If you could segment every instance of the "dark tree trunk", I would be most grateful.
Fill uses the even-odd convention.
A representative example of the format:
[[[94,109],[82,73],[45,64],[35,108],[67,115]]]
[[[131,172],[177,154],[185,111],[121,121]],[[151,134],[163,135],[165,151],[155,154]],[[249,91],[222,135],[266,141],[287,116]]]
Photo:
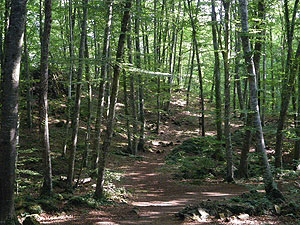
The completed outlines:
[[[298,58],[300,53],[300,42],[298,48],[295,59],[292,61],[293,49],[293,44],[295,24],[296,17],[298,6],[299,0],[295,1],[293,12],[292,21],[290,21],[289,17],[288,0],[284,0],[285,15],[286,29],[288,50],[286,62],[285,74],[282,85],[281,105],[280,114],[278,121],[277,131],[276,135],[275,156],[275,167],[280,168],[282,167],[282,151],[283,133],[284,125],[286,118],[291,95],[294,89],[294,83],[296,75],[297,65]]]
[[[26,85],[26,102],[27,110],[26,108],[27,114],[26,113],[27,119],[27,126],[31,131],[32,127],[32,87],[31,82],[30,84],[31,78],[29,68],[29,56],[27,38],[28,37],[27,34],[26,24],[25,23],[24,40],[24,72],[25,70],[27,84]]]
[[[216,111],[216,120],[217,134],[217,138],[220,142],[222,139],[222,111],[221,107],[222,103],[221,94],[221,87],[220,82],[221,84],[220,69],[220,62],[219,55],[218,51],[219,51],[217,39],[217,33],[216,28],[217,24],[215,8],[215,0],[212,0],[212,15],[211,13],[212,21],[212,29],[213,39],[214,55],[215,59],[214,68],[215,91]]]
[[[138,77],[138,81],[139,97],[138,95],[139,101],[139,116],[140,128],[139,135],[138,150],[140,151],[144,151],[145,137],[145,125],[144,104],[144,80],[141,74],[139,74]],[[135,61],[137,68],[141,68],[141,60],[140,39],[140,26],[141,6],[141,2],[140,0],[136,0],[137,14],[136,18],[135,19],[135,36],[136,34],[135,40],[135,44],[136,56]]]
[[[17,136],[18,112],[18,99],[19,79],[21,58],[23,34],[24,34],[24,27],[26,16],[26,8],[27,0],[12,0],[11,12],[9,21],[10,21],[7,33],[7,40],[5,43],[5,55],[3,69],[4,67],[3,76],[3,99],[5,99],[2,106],[1,121],[2,123],[0,131],[0,207],[0,224],[6,225],[7,224],[16,224],[16,218],[14,206],[15,171]]]
[[[102,119],[104,111],[104,106],[105,84],[105,80],[108,75],[108,71],[109,51],[111,36],[112,15],[113,13],[113,1],[108,1],[107,4],[107,10],[106,14],[107,18],[105,31],[104,33],[104,37],[102,53],[102,57],[101,68],[99,89],[98,96],[98,102],[97,111],[96,124],[95,128],[96,134],[95,145],[94,143],[95,149],[94,158],[92,162],[92,169],[96,169],[98,164],[100,155],[101,137],[101,131]]]
[[[121,24],[121,33],[119,37],[118,46],[116,57],[117,62],[114,67],[114,73],[112,82],[112,86],[110,98],[109,115],[108,113],[107,127],[105,132],[105,136],[98,168],[98,175],[95,196],[98,199],[103,197],[104,179],[104,173],[106,162],[106,156],[109,150],[111,144],[113,131],[113,126],[115,115],[115,111],[118,93],[119,85],[120,70],[121,70],[119,63],[121,63],[123,58],[125,42],[126,38],[126,34],[128,30],[128,26],[130,18],[131,0],[126,0],[126,4],[125,6],[124,13]]]
[[[43,153],[44,167],[44,180],[42,190],[42,194],[50,195],[52,191],[52,169],[50,151],[49,133],[48,120],[48,65],[49,45],[51,28],[52,16],[52,0],[45,0],[45,15],[44,28],[42,33],[41,46],[41,62],[40,93],[40,109],[39,107],[40,115],[40,128],[41,136],[43,140],[44,149]]]
[[[234,178],[233,169],[232,147],[231,140],[230,118],[231,113],[230,106],[230,88],[231,84],[230,75],[229,52],[229,21],[230,1],[228,0],[223,0],[223,5],[225,10],[224,33],[224,37],[225,47],[223,51],[222,50],[224,65],[225,82],[224,93],[225,97],[224,122],[224,130],[225,138],[226,152],[227,170],[226,181],[228,182],[232,182]]]
[[[75,155],[76,157],[77,142],[79,126],[80,114],[81,95],[82,87],[82,76],[83,72],[84,56],[85,42],[87,26],[88,6],[88,0],[84,0],[82,1],[83,9],[83,14],[81,31],[81,35],[79,51],[79,64],[77,77],[77,81],[76,92],[74,108],[72,122],[72,133],[71,148],[69,154],[68,171],[68,175],[67,182],[68,180],[68,185],[71,189],[73,182],[74,177]]]

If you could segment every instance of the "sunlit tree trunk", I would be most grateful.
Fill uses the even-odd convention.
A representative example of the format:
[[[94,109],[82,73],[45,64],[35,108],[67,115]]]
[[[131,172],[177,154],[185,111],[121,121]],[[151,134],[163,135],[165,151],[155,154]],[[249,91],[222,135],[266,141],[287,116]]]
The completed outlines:
[[[250,93],[250,108],[253,113],[253,125],[256,130],[255,135],[256,140],[257,144],[257,148],[261,156],[262,163],[264,167],[264,180],[265,188],[267,195],[272,196],[270,197],[276,198],[283,199],[283,195],[281,193],[277,188],[273,179],[273,178],[268,160],[267,154],[265,149],[265,145],[261,122],[258,105],[256,76],[252,55],[249,37],[248,7],[248,0],[239,0],[240,8],[240,15],[242,27],[242,31],[241,36],[244,55],[248,76]]]

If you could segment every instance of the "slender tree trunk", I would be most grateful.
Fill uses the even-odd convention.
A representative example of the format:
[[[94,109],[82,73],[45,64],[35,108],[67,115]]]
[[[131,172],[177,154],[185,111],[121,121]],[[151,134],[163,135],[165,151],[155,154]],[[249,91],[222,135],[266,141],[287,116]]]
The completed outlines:
[[[113,130],[113,126],[115,115],[115,109],[117,100],[119,85],[120,70],[121,70],[119,63],[121,63],[123,58],[124,53],[124,49],[126,37],[126,33],[128,30],[128,26],[130,18],[131,0],[126,0],[126,3],[122,20],[121,25],[121,32],[119,38],[118,47],[116,57],[117,62],[114,67],[114,73],[112,82],[112,86],[110,98],[109,115],[108,114],[107,127],[105,133],[105,137],[103,145],[99,164],[98,169],[98,175],[95,196],[98,199],[103,197],[104,177],[104,173],[106,161],[106,156],[108,152],[111,145]]]
[[[123,82],[124,100],[124,108],[126,119],[127,138],[127,151],[130,153],[132,153],[132,141],[131,137],[132,137],[130,125],[130,116],[128,103],[127,84],[127,75],[125,69],[123,72]]]
[[[52,16],[52,0],[45,0],[45,15],[44,28],[42,33],[41,52],[41,62],[40,93],[40,109],[39,107],[40,115],[40,128],[41,136],[43,140],[44,149],[43,153],[44,167],[44,180],[42,190],[42,194],[50,195],[52,191],[52,168],[50,152],[49,132],[48,119],[48,65],[49,45],[51,28]]]
[[[96,169],[98,164],[100,155],[101,137],[101,131],[102,119],[104,111],[104,105],[105,85],[106,81],[105,80],[108,75],[108,72],[109,50],[111,38],[112,14],[113,16],[113,1],[108,1],[107,4],[107,18],[105,31],[104,36],[102,55],[101,69],[100,80],[98,98],[97,115],[96,120],[96,124],[95,128],[96,132],[96,137],[94,147],[95,145],[95,156],[92,163],[92,169]]]
[[[275,86],[274,81],[275,83],[274,74],[274,62],[273,49],[273,45],[272,41],[273,43],[272,34],[272,29],[270,29],[270,48],[271,54],[270,58],[271,62],[271,82],[272,80],[271,91],[272,101],[271,105],[272,106],[271,108],[273,112],[275,109]]]
[[[66,114],[67,114],[66,119],[66,132],[64,142],[63,150],[62,154],[63,158],[65,156],[67,152],[67,148],[69,137],[70,123],[71,111],[72,91],[73,70],[74,47],[73,34],[73,27],[74,21],[73,23],[74,17],[72,11],[72,0],[69,0],[69,35],[70,43],[69,41],[70,60],[69,76],[68,89],[68,94]]]
[[[241,155],[239,168],[238,171],[238,175],[240,178],[245,177],[243,178],[248,178],[248,154],[249,152],[252,139],[252,130],[253,125],[252,123],[254,114],[250,112],[250,107],[248,107],[249,114],[248,112],[247,114],[245,130],[244,141],[243,142]]]
[[[263,85],[262,92],[262,103],[261,108],[262,112],[261,114],[262,126],[266,125],[265,124],[265,119],[266,103],[266,40],[265,36],[266,32],[264,30],[264,35],[263,52],[263,77],[262,75],[263,80],[262,87]]]
[[[132,154],[135,155],[137,154],[138,136],[137,117],[136,97],[135,90],[135,80],[133,72],[131,72],[130,75],[129,80],[130,78],[130,98],[131,118],[133,120],[131,120],[133,128],[133,132],[132,147]],[[131,65],[132,63],[133,65],[132,52],[132,43],[131,36],[129,33],[127,36],[128,60]],[[130,33],[131,30],[131,24],[129,19],[129,23],[128,27]]]
[[[87,106],[88,110],[87,121],[87,126],[85,144],[85,148],[83,160],[84,160],[83,164],[86,168],[87,167],[89,158],[90,148],[91,125],[92,107],[92,89],[90,72],[89,61],[89,56],[88,41],[86,37],[85,39],[85,63],[85,74],[87,85],[87,90],[88,94],[87,96],[88,100],[88,104]]]
[[[82,76],[83,72],[84,56],[85,42],[87,26],[88,2],[88,0],[84,0],[82,1],[83,9],[83,14],[81,31],[81,35],[79,53],[79,63],[77,77],[76,93],[75,100],[73,115],[72,122],[72,134],[71,147],[69,155],[68,170],[67,182],[69,187],[72,187],[74,176],[75,157],[76,155],[77,143],[79,126],[80,114],[81,95],[82,87]]]
[[[200,93],[199,94],[200,101],[201,115],[199,119],[199,131],[201,131],[202,136],[205,136],[205,124],[204,105],[203,84],[202,75],[201,64],[200,60],[200,56],[197,39],[196,34],[196,29],[192,12],[191,5],[191,1],[189,0],[187,0],[188,4],[189,14],[192,26],[192,30],[193,30],[192,34],[193,38],[193,42],[195,47],[197,63],[198,70],[199,84]]]
[[[231,140],[230,117],[231,113],[230,106],[230,87],[231,83],[230,76],[229,52],[229,21],[230,1],[228,0],[223,0],[223,5],[225,10],[224,27],[224,37],[225,47],[223,51],[222,50],[224,65],[225,82],[224,93],[225,97],[224,122],[224,130],[225,138],[226,152],[227,170],[226,181],[228,182],[232,182],[234,178],[233,169],[232,148]]]
[[[250,108],[253,113],[253,124],[256,130],[255,135],[256,136],[257,148],[261,155],[262,163],[264,167],[264,181],[266,193],[270,196],[274,198],[285,199],[281,193],[277,188],[273,179],[273,178],[268,160],[267,154],[265,149],[265,145],[258,106],[257,89],[256,77],[254,65],[252,56],[251,51],[249,36],[248,10],[247,4],[249,2],[246,0],[239,0],[240,8],[240,12],[242,27],[242,34],[241,34],[244,56],[247,69],[249,83],[250,95]]]
[[[31,85],[32,87],[31,81],[30,83],[31,79],[29,68],[29,55],[28,50],[27,27],[25,23],[24,40],[24,72],[25,70],[27,84],[26,85],[26,97],[27,115],[26,113],[27,119],[27,125],[30,130],[31,130],[33,125],[32,120],[32,90]]]
[[[296,119],[295,128],[296,134],[299,139],[300,135],[300,72],[298,68],[298,89],[297,96],[298,94],[297,105]],[[294,157],[292,157],[296,160],[299,160],[300,158],[300,140],[296,140],[294,150]]]
[[[216,111],[215,110],[216,116],[217,137],[217,138],[220,142],[222,139],[222,111],[221,107],[222,103],[221,94],[221,86],[220,65],[219,52],[218,54],[219,49],[218,48],[217,35],[216,28],[217,24],[215,8],[215,0],[211,0],[212,6],[212,15],[211,13],[212,21],[212,31],[213,39],[214,55],[215,59],[214,68],[215,91]],[[217,151],[219,152],[219,148]]]
[[[300,51],[300,41],[298,47],[295,59],[292,61],[293,50],[292,46],[294,37],[295,22],[298,6],[299,0],[296,0],[293,11],[292,21],[290,21],[289,17],[288,0],[284,1],[285,14],[285,18],[286,26],[288,50],[286,62],[285,77],[284,77],[282,86],[281,105],[280,116],[279,116],[276,136],[275,155],[275,167],[280,168],[282,167],[282,151],[283,133],[284,125],[286,118],[291,95],[294,88],[294,82],[296,75],[296,71],[297,63]]]
[[[157,17],[156,19],[157,11],[157,0],[154,0],[154,11],[155,15],[154,20],[154,70],[156,71],[158,67],[159,60],[158,59],[159,55],[158,51],[159,46],[157,42],[157,35],[158,31],[157,24]],[[160,76],[157,76],[157,109],[156,107],[157,112],[156,129],[156,133],[159,133],[160,129],[160,112],[161,108],[160,93],[161,90],[160,89],[161,84]]]
[[[139,95],[138,97],[139,101],[138,105],[139,107],[139,118],[140,126],[139,135],[138,150],[140,151],[144,151],[145,137],[145,125],[144,104],[144,83],[143,78],[141,74],[138,74],[138,83]],[[137,14],[136,13],[135,24],[135,47],[136,55],[135,60],[136,66],[137,68],[141,68],[141,60],[140,37],[140,26],[141,6],[141,2],[140,0],[136,0]]]
[[[192,52],[192,56],[190,66],[190,74],[188,82],[187,90],[186,103],[186,107],[190,106],[189,105],[190,99],[191,86],[193,75],[194,63],[195,53],[195,49],[194,45],[195,46],[193,42],[192,45],[193,46],[192,50],[193,48]]]
[[[17,139],[18,115],[18,98],[19,80],[21,57],[25,21],[26,19],[26,8],[27,0],[12,0],[11,11],[9,19],[10,22],[6,36],[7,36],[7,40],[5,43],[5,55],[3,67],[3,98],[4,100],[2,106],[0,136],[0,212],[0,224],[2,225],[13,224],[11,225],[17,224],[14,205],[15,172]]]

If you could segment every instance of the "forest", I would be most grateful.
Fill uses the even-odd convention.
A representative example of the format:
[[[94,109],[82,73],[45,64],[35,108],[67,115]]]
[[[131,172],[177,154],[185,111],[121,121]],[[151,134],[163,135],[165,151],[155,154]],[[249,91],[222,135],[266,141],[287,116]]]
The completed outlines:
[[[0,218],[0,225],[75,224],[279,224],[299,224],[300,218],[300,19],[299,0],[68,0],[1,0],[0,5]]]

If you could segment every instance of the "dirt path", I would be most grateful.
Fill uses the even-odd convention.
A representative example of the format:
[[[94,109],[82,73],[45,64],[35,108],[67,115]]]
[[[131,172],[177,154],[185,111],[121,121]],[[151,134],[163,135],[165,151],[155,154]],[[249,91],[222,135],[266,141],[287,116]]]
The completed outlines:
[[[170,174],[166,174],[165,172],[161,172],[160,168],[164,165],[164,154],[150,153],[144,153],[142,161],[129,161],[119,169],[125,171],[125,176],[120,184],[133,192],[132,197],[127,204],[103,207],[101,210],[92,210],[85,209],[73,215],[65,215],[43,219],[43,224],[133,224],[157,224],[161,225],[178,224],[183,224],[173,215],[188,204],[194,203],[200,200],[211,199],[220,199],[226,197],[230,197],[234,195],[238,195],[244,192],[245,188],[241,186],[232,184],[217,183],[201,185],[191,185],[178,182],[172,179]]]

